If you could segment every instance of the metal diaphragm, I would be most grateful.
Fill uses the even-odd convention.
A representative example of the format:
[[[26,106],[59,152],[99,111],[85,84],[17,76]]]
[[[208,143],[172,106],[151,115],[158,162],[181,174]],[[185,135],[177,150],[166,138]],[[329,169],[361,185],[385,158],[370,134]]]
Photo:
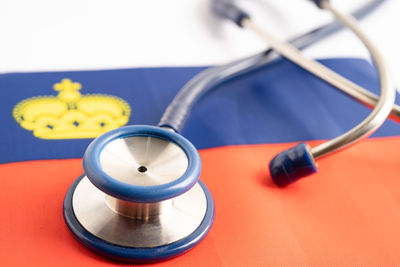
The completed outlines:
[[[158,127],[146,126],[128,126],[110,132],[94,140],[88,148],[84,157],[85,174],[78,178],[70,188],[64,202],[64,216],[69,229],[83,244],[101,254],[119,260],[134,262],[142,262],[157,261],[176,256],[192,248],[205,237],[212,224],[214,213],[214,206],[211,195],[205,185],[199,180],[200,168],[200,159],[197,151],[190,142],[178,134]]]

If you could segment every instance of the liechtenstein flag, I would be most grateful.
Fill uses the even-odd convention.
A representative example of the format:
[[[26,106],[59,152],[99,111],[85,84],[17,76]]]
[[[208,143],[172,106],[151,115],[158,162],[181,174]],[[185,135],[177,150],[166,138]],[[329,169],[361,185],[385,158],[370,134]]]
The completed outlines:
[[[69,231],[63,220],[63,199],[71,183],[83,173],[82,157],[88,144],[98,135],[122,126],[138,124],[157,125],[165,109],[182,87],[197,74],[209,67],[225,63],[265,50],[268,45],[250,33],[212,16],[206,0],[181,1],[177,0],[117,1],[57,1],[39,0],[17,4],[11,1],[1,4],[0,51],[0,178],[0,266],[113,266],[117,263],[97,255],[80,244]],[[170,266],[258,266],[395,265],[400,262],[400,137],[400,125],[389,120],[367,140],[319,161],[319,172],[287,187],[279,188],[272,182],[268,169],[269,161],[279,152],[301,142],[306,142],[312,146],[340,135],[358,124],[369,114],[370,110],[286,60],[279,59],[261,69],[219,85],[201,99],[195,107],[182,132],[199,150],[202,162],[201,180],[207,185],[215,201],[215,221],[209,233],[200,244],[185,254],[155,265]],[[379,95],[379,83],[376,71],[360,45],[349,33],[341,33],[307,50],[307,55]],[[241,3],[258,18],[259,23],[284,40],[295,36],[329,21],[330,17],[307,1],[289,0],[281,2],[264,0]],[[385,54],[397,79],[400,59],[398,31],[395,27],[399,3],[389,0],[362,24]]]

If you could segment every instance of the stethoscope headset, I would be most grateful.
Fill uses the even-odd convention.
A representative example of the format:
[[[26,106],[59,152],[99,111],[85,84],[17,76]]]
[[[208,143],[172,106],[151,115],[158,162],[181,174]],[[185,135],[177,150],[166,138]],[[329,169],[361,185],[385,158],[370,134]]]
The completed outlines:
[[[214,205],[212,197],[206,186],[199,179],[201,167],[200,157],[195,147],[185,138],[179,134],[193,107],[204,94],[220,83],[266,65],[277,58],[274,50],[316,76],[364,104],[374,108],[370,114],[359,124],[344,134],[314,147],[303,143],[280,153],[272,159],[269,165],[271,177],[278,186],[285,186],[317,171],[316,160],[349,146],[373,133],[389,117],[398,120],[400,116],[399,107],[394,105],[395,91],[386,66],[380,54],[358,27],[354,19],[339,12],[331,6],[328,0],[314,0],[316,5],[333,13],[338,20],[354,32],[362,41],[369,51],[379,73],[381,94],[380,98],[317,62],[304,57],[298,50],[315,42],[336,31],[341,27],[336,21],[293,40],[289,43],[281,42],[254,24],[247,13],[228,0],[211,0],[212,8],[219,15],[232,21],[239,26],[252,30],[267,40],[273,49],[266,52],[221,66],[208,69],[199,74],[185,85],[166,109],[158,126],[138,125],[128,126],[110,131],[95,139],[88,147],[83,158],[84,174],[74,181],[67,193],[64,202],[64,216],[67,226],[81,243],[98,253],[116,260],[131,262],[148,262],[164,260],[186,252],[200,242],[210,230],[214,217]],[[359,18],[374,10],[383,0],[373,0],[353,14]]]

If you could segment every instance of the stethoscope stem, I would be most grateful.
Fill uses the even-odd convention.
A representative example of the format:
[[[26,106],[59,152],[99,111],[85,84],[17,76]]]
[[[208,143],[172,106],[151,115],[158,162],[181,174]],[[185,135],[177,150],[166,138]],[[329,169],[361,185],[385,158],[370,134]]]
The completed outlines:
[[[395,95],[395,90],[390,78],[389,72],[380,54],[351,18],[340,13],[331,7],[328,1],[322,1],[322,8],[329,10],[343,23],[351,29],[362,41],[370,52],[379,72],[380,80],[381,96],[379,98],[351,81],[345,78],[319,63],[302,55],[299,50],[287,43],[279,40],[260,28],[248,18],[245,18],[240,22],[243,27],[250,29],[265,39],[271,46],[274,50],[301,67],[366,105],[374,108],[370,115],[358,125],[348,132],[340,136],[311,149],[311,153],[315,159],[326,155],[341,149],[373,133],[385,120],[389,114],[395,117],[397,121],[400,121],[400,109],[397,105],[393,110]]]
[[[106,203],[112,210],[120,215],[138,220],[147,221],[156,218],[165,213],[172,208],[173,200],[174,199],[170,199],[158,202],[150,203],[142,203],[127,201],[116,198],[106,194]]]

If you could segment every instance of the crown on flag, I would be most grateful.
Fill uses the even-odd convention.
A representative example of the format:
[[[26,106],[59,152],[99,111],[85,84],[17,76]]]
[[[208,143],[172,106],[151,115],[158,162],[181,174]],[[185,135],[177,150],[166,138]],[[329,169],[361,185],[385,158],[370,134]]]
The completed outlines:
[[[126,124],[129,120],[131,110],[129,104],[122,99],[114,96],[99,94],[92,94],[82,95],[79,91],[82,87],[80,83],[71,81],[70,79],[64,79],[59,83],[54,84],[54,90],[59,92],[57,96],[38,96],[26,99],[18,103],[13,110],[13,115],[16,121],[25,129],[33,131],[33,136],[44,139],[62,139],[85,138],[93,138],[98,136],[105,132],[119,127]]]

